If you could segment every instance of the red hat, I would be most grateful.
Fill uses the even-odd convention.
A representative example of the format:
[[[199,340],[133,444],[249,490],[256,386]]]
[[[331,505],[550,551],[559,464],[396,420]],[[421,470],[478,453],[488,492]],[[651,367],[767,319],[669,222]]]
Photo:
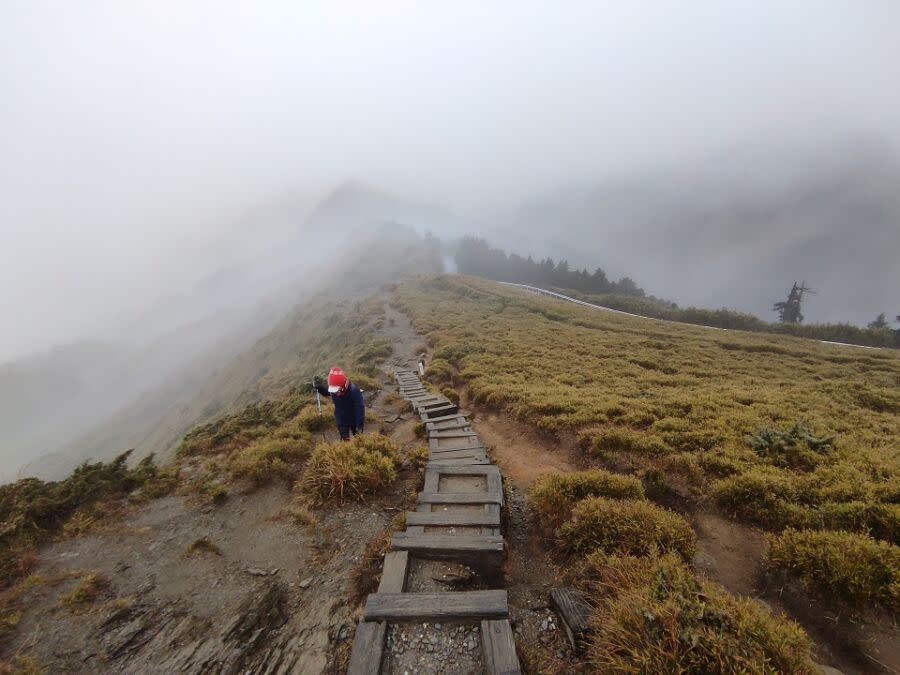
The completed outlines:
[[[336,393],[346,388],[349,384],[349,380],[343,371],[337,367],[333,367],[329,372],[327,380],[328,386],[328,391],[331,393]]]

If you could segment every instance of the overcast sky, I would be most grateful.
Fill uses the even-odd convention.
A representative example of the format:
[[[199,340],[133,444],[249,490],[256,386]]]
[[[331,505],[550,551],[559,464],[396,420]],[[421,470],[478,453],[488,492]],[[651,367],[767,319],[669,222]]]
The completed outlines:
[[[243,254],[234,225],[243,210],[290,190],[313,198],[345,178],[356,177],[415,199],[436,202],[476,218],[487,218],[541,191],[691,159],[757,139],[820,138],[850,130],[900,147],[900,4],[891,0],[595,2],[363,2],[93,1],[5,0],[0,9],[0,360],[97,331],[97,325]]]

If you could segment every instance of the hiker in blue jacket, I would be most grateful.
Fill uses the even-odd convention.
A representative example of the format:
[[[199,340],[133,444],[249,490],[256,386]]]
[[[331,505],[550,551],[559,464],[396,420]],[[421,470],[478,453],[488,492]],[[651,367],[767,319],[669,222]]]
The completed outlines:
[[[329,372],[327,379],[327,385],[322,383],[321,378],[315,377],[313,387],[323,396],[330,397],[334,404],[334,413],[337,426],[342,440],[349,440],[351,434],[355,435],[363,432],[365,417],[365,404],[362,392],[356,384],[351,383],[349,379],[339,367],[333,367]]]

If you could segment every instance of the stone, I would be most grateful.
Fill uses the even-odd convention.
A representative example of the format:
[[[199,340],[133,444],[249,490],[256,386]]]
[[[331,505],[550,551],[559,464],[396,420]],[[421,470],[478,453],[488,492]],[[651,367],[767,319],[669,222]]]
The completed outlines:
[[[309,587],[311,585],[312,581],[312,577],[308,577],[308,578],[302,580],[299,584],[300,588],[305,589]]]

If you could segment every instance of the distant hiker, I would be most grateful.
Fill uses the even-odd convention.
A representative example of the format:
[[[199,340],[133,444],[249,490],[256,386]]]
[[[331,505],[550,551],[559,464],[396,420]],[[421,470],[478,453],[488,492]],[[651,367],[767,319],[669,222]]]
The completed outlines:
[[[351,433],[355,435],[363,432],[365,417],[365,405],[362,392],[356,384],[351,383],[349,379],[339,367],[333,367],[329,372],[326,386],[318,376],[314,377],[313,386],[321,395],[332,398],[334,405],[334,413],[337,426],[342,440],[349,440]]]

